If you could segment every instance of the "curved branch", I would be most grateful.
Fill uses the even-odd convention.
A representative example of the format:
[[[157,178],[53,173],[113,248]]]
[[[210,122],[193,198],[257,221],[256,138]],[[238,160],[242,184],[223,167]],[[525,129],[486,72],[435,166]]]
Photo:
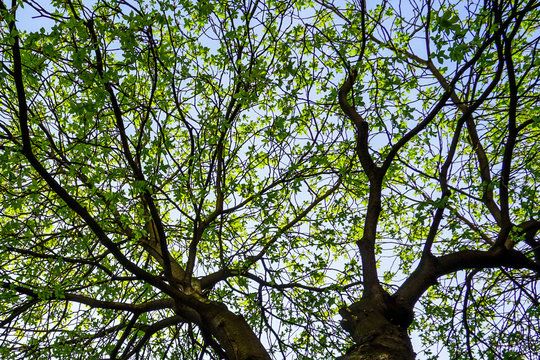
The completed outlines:
[[[124,255],[118,245],[111,240],[100,225],[88,211],[60,185],[35,156],[33,152],[28,121],[28,109],[25,89],[22,72],[22,61],[20,52],[19,37],[15,25],[15,19],[9,22],[10,33],[13,37],[13,43],[11,46],[13,57],[13,75],[17,94],[19,122],[22,140],[22,153],[39,175],[49,186],[68,206],[72,210],[82,218],[96,236],[102,245],[105,246],[124,268],[141,278],[169,293],[174,292],[174,289],[162,282],[160,278],[149,273],[139,267]],[[0,8],[6,11],[5,5],[0,1]]]
[[[361,163],[362,167],[368,176],[369,180],[373,182],[377,176],[378,172],[378,168],[374,162],[369,152],[369,140],[368,142],[369,130],[368,124],[366,121],[347,100],[348,95],[352,89],[358,74],[357,70],[353,69],[346,78],[343,83],[338,92],[338,98],[341,109],[350,120],[355,128],[356,132],[357,154]]]
[[[436,283],[439,277],[462,270],[469,269],[480,269],[506,267],[516,269],[528,269],[540,274],[540,264],[533,261],[522,253],[516,250],[497,247],[487,251],[473,250],[465,250],[439,257],[431,256],[416,269],[400,287],[394,296],[405,306],[411,309],[424,292],[432,285]]]
[[[43,300],[54,300],[75,302],[86,305],[92,308],[96,308],[126,311],[138,314],[146,312],[175,307],[173,299],[162,299],[150,301],[138,304],[126,303],[111,301],[105,301],[86,296],[61,291],[61,292],[56,291],[53,289],[46,289],[40,288],[39,293],[37,291],[25,286],[15,285],[12,283],[2,281],[0,283],[0,287],[6,290],[12,290],[30,297],[35,300],[39,300],[44,297],[47,297]]]
[[[160,244],[165,274],[170,284],[174,284],[175,282],[171,269],[170,256],[166,239],[166,235],[161,217],[147,186],[147,182],[142,171],[133,158],[129,146],[123,119],[122,111],[118,102],[112,86],[110,82],[105,81],[104,72],[104,63],[102,55],[98,45],[98,40],[94,25],[94,20],[84,21],[90,35],[96,56],[96,66],[98,73],[103,81],[105,89],[109,95],[117,127],[119,131],[121,141],[124,155],[134,173],[136,181],[140,181],[145,185],[142,190],[144,205],[148,207],[152,221],[157,231],[159,243]]]

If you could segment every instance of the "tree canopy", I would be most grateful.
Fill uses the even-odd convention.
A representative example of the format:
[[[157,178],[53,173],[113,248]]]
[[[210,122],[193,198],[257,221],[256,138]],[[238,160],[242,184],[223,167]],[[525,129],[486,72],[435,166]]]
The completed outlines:
[[[21,359],[369,359],[437,359],[442,348],[453,359],[535,359],[540,351],[540,307],[537,287],[540,270],[540,117],[539,2],[532,0],[411,0],[407,1],[257,0],[210,1],[114,0],[0,1],[0,358]],[[411,345],[410,333],[416,333],[420,344]]]

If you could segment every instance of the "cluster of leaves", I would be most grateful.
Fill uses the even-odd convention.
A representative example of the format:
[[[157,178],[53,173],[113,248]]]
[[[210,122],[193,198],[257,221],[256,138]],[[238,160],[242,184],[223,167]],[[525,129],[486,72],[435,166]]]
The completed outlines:
[[[338,93],[350,73],[358,74],[348,96],[359,115],[369,124],[368,149],[376,166],[391,160],[383,182],[375,250],[382,268],[381,281],[387,291],[394,291],[415,268],[428,241],[435,257],[466,250],[490,250],[504,226],[539,220],[540,152],[538,29],[538,6],[531,2],[494,1],[492,6],[457,1],[417,2],[395,6],[386,0],[367,9],[353,2],[340,6],[324,1],[142,1],[100,0],[90,3],[67,0],[44,5],[36,1],[16,1],[12,8],[0,7],[0,88],[0,312],[0,355],[21,358],[64,358],[68,356],[99,358],[220,358],[214,339],[178,314],[177,305],[161,289],[127,268],[115,251],[148,274],[162,279],[179,270],[199,297],[222,303],[243,317],[275,358],[324,358],[342,354],[351,341],[338,323],[337,310],[361,298],[362,272],[356,244],[361,238],[372,185],[359,162],[354,128],[339,110]],[[419,331],[427,348],[443,343],[454,357],[512,358],[538,353],[538,294],[529,270],[488,269],[448,275],[424,297],[411,330]],[[28,110],[27,129],[33,156],[70,197],[62,196],[28,159],[15,69],[19,63]],[[535,253],[515,226],[511,246],[533,260]],[[27,11],[42,19],[44,27],[34,32],[15,20]],[[430,122],[410,138],[411,131],[434,113],[444,95],[449,97]],[[504,36],[497,33],[506,19],[519,20]],[[429,229],[440,211],[445,211],[434,235]],[[166,242],[174,266],[167,265],[161,240]],[[71,199],[85,209],[87,217],[75,212]],[[94,229],[98,226],[114,246],[101,239]],[[503,345],[498,334],[512,334]],[[13,48],[20,42],[20,60]]]
[[[91,7],[75,2],[52,3],[53,9],[31,2],[17,4],[15,12],[35,11],[52,25],[35,32],[20,30],[22,72],[30,115],[28,123],[34,154],[60,185],[93,216],[121,252],[139,267],[158,276],[163,269],[144,249],[151,235],[145,194],[150,194],[157,206],[169,240],[169,253],[184,267],[192,266],[195,278],[201,279],[220,270],[236,271],[240,276],[203,290],[207,296],[243,313],[255,331],[267,333],[269,344],[283,353],[312,353],[314,337],[321,353],[337,347],[326,342],[343,342],[343,338],[329,337],[328,326],[339,304],[349,298],[338,297],[338,287],[329,287],[330,279],[340,278],[345,285],[359,279],[341,264],[330,270],[337,253],[351,251],[326,224],[341,222],[339,209],[348,202],[338,196],[338,184],[350,168],[354,153],[345,127],[332,116],[332,107],[318,102],[315,91],[330,73],[318,78],[313,48],[291,47],[291,43],[306,44],[301,30],[302,8],[281,2],[250,3],[225,1],[213,3],[159,2],[154,4],[101,1]],[[101,356],[151,352],[158,359],[160,354],[207,351],[199,330],[175,320],[171,306],[134,315],[117,309],[102,309],[94,302],[79,305],[64,301],[78,295],[109,303],[147,303],[164,299],[163,294],[123,268],[85,225],[21,156],[22,143],[16,112],[18,98],[12,75],[2,79],[2,221],[2,285],[9,290],[2,294],[4,350],[25,357],[59,356],[55,351]],[[193,350],[172,346],[166,339],[191,339]],[[8,39],[1,53],[7,69],[14,60]],[[3,34],[8,38],[10,24],[4,13]],[[292,324],[281,331],[275,322]],[[308,211],[328,203],[325,210]],[[312,288],[325,296],[312,295]]]

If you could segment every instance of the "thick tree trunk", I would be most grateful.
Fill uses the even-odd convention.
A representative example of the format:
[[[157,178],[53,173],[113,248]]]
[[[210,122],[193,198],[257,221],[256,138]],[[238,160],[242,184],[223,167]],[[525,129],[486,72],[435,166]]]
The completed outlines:
[[[246,321],[243,316],[234,314],[223,304],[211,301],[198,296],[198,299],[191,298],[187,307],[183,302],[176,303],[176,310],[178,314],[194,322],[202,329],[205,334],[214,338],[218,344],[218,350],[225,359],[232,360],[270,360],[270,356],[250,326]]]
[[[364,298],[339,312],[343,316],[342,327],[349,332],[355,341],[355,345],[344,355],[339,359],[344,360],[414,360],[415,356],[407,330],[412,320],[412,311],[401,306],[389,295],[382,291]]]
[[[204,325],[216,338],[224,349],[230,360],[270,360],[270,357],[258,338],[243,317],[232,313],[225,306],[220,304],[213,303],[208,305],[202,315]]]

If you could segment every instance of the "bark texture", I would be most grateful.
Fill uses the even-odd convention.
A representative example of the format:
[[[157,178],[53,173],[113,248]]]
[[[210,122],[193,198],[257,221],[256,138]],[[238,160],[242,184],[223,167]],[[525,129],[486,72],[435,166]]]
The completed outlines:
[[[229,360],[270,360],[270,357],[258,338],[244,318],[229,311],[225,305],[207,300],[196,306],[200,317],[199,326],[209,334],[213,335],[219,343]]]
[[[339,312],[343,318],[341,323],[344,329],[350,333],[356,344],[340,359],[345,360],[411,360],[416,358],[407,330],[412,320],[412,311],[399,305],[394,298],[382,291],[364,298]]]

